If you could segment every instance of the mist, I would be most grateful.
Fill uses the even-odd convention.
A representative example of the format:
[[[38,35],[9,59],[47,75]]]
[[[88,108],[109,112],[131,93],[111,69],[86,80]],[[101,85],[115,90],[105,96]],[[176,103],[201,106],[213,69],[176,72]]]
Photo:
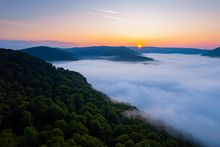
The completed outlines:
[[[93,85],[93,87],[105,93],[115,100],[123,102],[127,102],[135,106],[148,115],[160,120],[182,132],[186,132],[191,135],[197,140],[206,146],[220,146],[220,66],[220,59],[205,57],[197,55],[187,55],[173,54],[169,55],[155,54],[147,54],[147,56],[155,59],[156,61],[144,63],[136,63],[116,62],[101,60],[87,60],[71,62],[59,62],[53,63],[55,66],[80,72],[86,77],[89,83]]]

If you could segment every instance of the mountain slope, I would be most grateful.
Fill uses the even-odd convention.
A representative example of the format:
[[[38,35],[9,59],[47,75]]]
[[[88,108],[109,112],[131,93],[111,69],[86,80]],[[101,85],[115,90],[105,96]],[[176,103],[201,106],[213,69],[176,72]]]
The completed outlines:
[[[30,54],[34,56],[42,59],[46,61],[59,61],[74,60],[78,60],[79,58],[72,54],[65,52],[65,51],[58,48],[53,48],[44,46],[40,46],[38,47],[34,47],[21,50],[23,52]]]
[[[141,54],[137,52],[126,47],[117,47],[101,46],[92,46],[94,47],[89,47],[73,48],[68,50],[68,51],[76,54],[82,56],[86,56],[84,57],[89,56],[128,56],[135,55],[139,55]]]
[[[145,57],[140,54],[142,53],[139,53],[129,48],[125,47],[112,47],[102,46],[98,46],[96,47],[84,47],[78,48],[64,49],[45,47],[38,47],[30,48],[22,50],[21,51],[28,53],[32,55],[40,58],[47,61],[53,61],[58,60],[56,61],[75,60],[96,59],[102,59],[116,61],[126,61],[130,62],[153,61],[153,59],[151,58]]]
[[[131,48],[141,53],[153,53],[168,54],[201,54],[207,52],[207,50],[198,49],[194,48],[179,48],[163,47],[145,47],[141,49],[138,49],[134,47]]]
[[[203,56],[217,57],[220,57],[220,47],[219,47],[215,49],[203,54]]]
[[[82,75],[76,72],[65,70],[61,68],[57,69],[49,63],[24,53],[10,50],[0,49],[0,126],[0,143],[2,147],[25,146],[46,146],[50,147],[57,146],[67,147],[72,146],[95,147],[112,146],[152,146],[162,147],[179,146],[183,147],[194,146],[193,144],[181,138],[174,137],[170,135],[163,128],[156,128],[145,121],[140,117],[128,117],[124,115],[125,111],[137,110],[135,108],[126,104],[112,102],[106,95],[93,89]]]
[[[120,46],[118,47],[100,46],[96,46],[92,47],[76,48],[68,49],[67,51],[77,55],[81,57],[81,58],[88,59],[104,59],[120,61],[153,61],[153,59],[146,57],[142,56],[141,53],[135,52],[137,51],[132,50],[129,48]]]

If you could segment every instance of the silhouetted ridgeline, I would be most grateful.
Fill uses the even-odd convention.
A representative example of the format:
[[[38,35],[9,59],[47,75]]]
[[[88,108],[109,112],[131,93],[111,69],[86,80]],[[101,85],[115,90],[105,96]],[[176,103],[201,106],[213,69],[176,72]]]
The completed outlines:
[[[38,46],[40,47],[34,47],[26,49],[20,50],[23,52],[30,54],[34,56],[42,59],[46,61],[62,61],[66,60],[64,61],[72,60],[76,60],[80,59],[76,56],[72,54],[70,54],[58,48],[55,48],[43,46]]]
[[[45,146],[52,147],[56,146],[65,147],[75,146],[92,147],[114,146],[127,147],[140,147],[144,146],[159,147],[174,147],[179,146],[184,147],[195,146],[182,138],[177,138],[170,135],[162,129],[157,129],[144,121],[141,118],[129,117],[124,116],[122,112],[129,110],[135,110],[135,108],[126,104],[112,102],[106,95],[93,89],[82,75],[76,72],[65,70],[62,68],[56,68],[50,64],[44,61],[24,53],[10,50],[0,49],[0,137],[0,143],[1,147],[26,146]]]
[[[146,47],[139,49],[138,49],[135,47],[130,47],[133,49],[137,51],[137,52],[144,53],[153,53],[168,54],[202,54],[208,52],[208,50],[199,49],[195,48],[183,48],[167,47]]]
[[[208,52],[203,54],[203,56],[217,57],[220,57],[220,47],[217,48],[212,50]]]
[[[153,59],[146,57],[142,56],[142,54],[131,49],[126,47],[112,47],[102,46],[88,47],[74,48],[66,49],[56,48],[46,47],[40,46],[42,47],[36,47],[20,50],[23,52],[25,52],[32,55],[40,58],[47,61],[58,61],[75,60],[94,59],[102,59],[116,61],[138,62],[147,61],[153,61]]]

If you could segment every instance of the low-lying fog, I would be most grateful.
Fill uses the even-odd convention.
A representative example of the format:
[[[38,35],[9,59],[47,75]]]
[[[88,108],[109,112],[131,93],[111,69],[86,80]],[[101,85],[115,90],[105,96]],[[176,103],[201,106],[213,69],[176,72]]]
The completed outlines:
[[[118,101],[127,102],[137,107],[142,111],[155,117],[156,118],[161,120],[177,129],[191,134],[195,138],[207,146],[220,146],[220,59],[198,56],[200,55],[183,55],[173,54],[169,55],[157,54],[147,54],[148,57],[151,57],[157,60],[148,64],[138,63],[115,62],[100,60],[88,60],[72,62],[60,62],[54,63],[55,66],[80,72],[87,78],[88,82],[92,84],[95,88],[107,94]]]

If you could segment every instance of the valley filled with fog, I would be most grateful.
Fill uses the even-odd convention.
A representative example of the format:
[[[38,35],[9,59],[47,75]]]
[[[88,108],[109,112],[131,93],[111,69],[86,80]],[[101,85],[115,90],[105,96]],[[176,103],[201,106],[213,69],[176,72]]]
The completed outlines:
[[[220,59],[216,58],[205,57],[197,55],[165,54],[146,54],[146,56],[155,59],[155,61],[142,63],[116,62],[103,60],[85,60],[79,61],[57,62],[52,63],[57,67],[62,67],[66,69],[77,71],[84,75],[90,84],[97,89],[105,93],[115,100],[129,103],[137,107],[146,114],[158,119],[182,132],[192,135],[196,139],[208,146],[220,146],[220,106]]]

